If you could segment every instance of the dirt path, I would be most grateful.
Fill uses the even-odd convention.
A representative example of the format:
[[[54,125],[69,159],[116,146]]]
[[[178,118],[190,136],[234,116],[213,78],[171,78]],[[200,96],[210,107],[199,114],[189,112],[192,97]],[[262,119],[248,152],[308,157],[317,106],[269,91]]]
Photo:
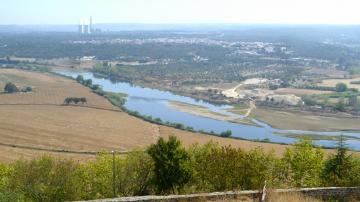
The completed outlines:
[[[244,84],[241,83],[236,86],[232,88],[225,90],[221,92],[224,96],[231,98],[238,98],[239,96],[240,95],[236,92],[236,88],[237,89]]]
[[[251,114],[252,110],[256,109],[256,106],[254,101],[252,100],[250,100],[249,105],[248,111],[246,112],[243,118],[245,118],[249,116]]]

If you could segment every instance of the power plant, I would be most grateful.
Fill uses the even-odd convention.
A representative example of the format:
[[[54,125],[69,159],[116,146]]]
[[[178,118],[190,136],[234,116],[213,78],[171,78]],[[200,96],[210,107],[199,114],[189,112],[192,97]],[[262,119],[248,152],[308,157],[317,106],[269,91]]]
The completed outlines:
[[[81,34],[92,34],[94,31],[92,24],[92,17],[91,15],[89,19],[81,19],[79,24],[78,27],[78,33]]]

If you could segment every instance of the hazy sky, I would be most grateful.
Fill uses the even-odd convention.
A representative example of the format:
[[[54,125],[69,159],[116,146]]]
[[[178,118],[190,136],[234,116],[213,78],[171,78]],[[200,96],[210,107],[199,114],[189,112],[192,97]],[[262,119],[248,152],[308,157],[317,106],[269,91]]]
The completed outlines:
[[[0,0],[0,24],[77,24],[80,19],[92,15],[94,23],[257,23],[306,24],[360,24],[360,0]]]

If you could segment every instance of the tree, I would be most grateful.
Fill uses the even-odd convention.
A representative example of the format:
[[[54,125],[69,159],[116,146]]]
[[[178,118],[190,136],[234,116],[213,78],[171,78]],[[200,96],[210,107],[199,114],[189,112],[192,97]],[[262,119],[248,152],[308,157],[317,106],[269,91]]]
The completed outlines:
[[[336,92],[345,92],[347,89],[347,85],[343,83],[337,83],[335,88]]]
[[[223,132],[219,135],[222,137],[230,137],[232,135],[232,131],[231,130],[227,130]]]
[[[305,105],[310,106],[315,106],[317,104],[316,100],[311,97],[311,96],[308,95],[304,95],[301,97],[305,104]]]
[[[154,181],[157,188],[158,193],[168,193],[171,191],[175,194],[175,189],[179,192],[182,187],[191,179],[192,173],[190,165],[190,159],[189,155],[186,150],[182,147],[181,143],[175,136],[170,136],[167,142],[162,138],[159,139],[156,144],[150,146],[147,151],[149,155],[150,155],[154,162]]]
[[[320,174],[322,169],[323,163],[323,153],[320,148],[314,148],[310,140],[301,140],[296,143],[292,149],[287,148],[284,156],[282,160],[287,167],[289,171],[290,180],[290,184],[291,184],[297,187],[308,187],[319,186],[321,181],[320,180]]]
[[[360,183],[360,178],[359,174],[360,170],[360,166],[356,159],[347,153],[348,150],[345,144],[344,138],[341,134],[338,144],[337,149],[337,153],[325,161],[324,169],[322,173],[322,178],[325,185],[330,186],[358,186]]]
[[[6,83],[6,84],[4,88],[5,92],[10,93],[18,92],[19,90],[16,85],[10,82]]]
[[[82,75],[78,75],[76,79],[77,82],[79,83],[83,83],[84,79]]]
[[[88,80],[84,80],[83,84],[86,86],[91,87],[92,85],[92,80],[90,79],[86,79]]]
[[[25,92],[31,92],[32,91],[32,87],[28,86],[25,88]]]

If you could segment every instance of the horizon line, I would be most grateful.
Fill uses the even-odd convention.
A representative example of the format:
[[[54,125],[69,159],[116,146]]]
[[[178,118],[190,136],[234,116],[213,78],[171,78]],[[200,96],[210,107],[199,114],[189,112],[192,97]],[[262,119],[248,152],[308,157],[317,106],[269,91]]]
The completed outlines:
[[[110,24],[117,24],[138,25],[296,25],[332,25],[355,26],[359,26],[360,24],[360,23],[265,23],[253,22],[255,23],[249,22],[194,22],[194,23],[186,22],[162,23],[160,22],[156,23],[144,22],[102,22],[100,23],[93,23],[93,25]],[[53,24],[43,23],[23,24],[7,23],[5,24],[0,24],[0,26],[64,26],[75,25],[79,25],[79,23],[59,23]]]

